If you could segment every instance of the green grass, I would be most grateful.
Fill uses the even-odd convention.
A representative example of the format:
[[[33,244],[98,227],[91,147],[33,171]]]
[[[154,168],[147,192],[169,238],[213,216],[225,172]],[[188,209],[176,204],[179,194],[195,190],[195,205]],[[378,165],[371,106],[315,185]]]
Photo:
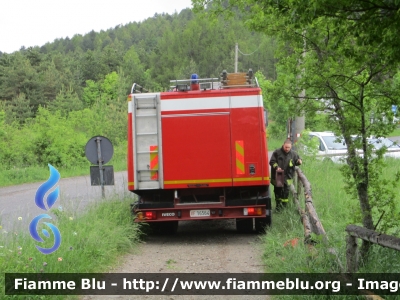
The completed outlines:
[[[285,136],[281,136],[283,137],[274,137],[268,138],[267,142],[268,148],[269,151],[273,151],[279,148],[281,148],[285,140]]]
[[[263,259],[268,273],[322,273],[341,272],[341,266],[346,267],[346,236],[345,227],[350,224],[362,225],[357,222],[355,211],[359,211],[359,201],[351,198],[344,190],[344,183],[338,165],[330,162],[306,160],[301,168],[312,185],[312,197],[315,208],[328,237],[328,244],[324,244],[320,237],[313,235],[313,239],[318,243],[311,249],[304,246],[304,233],[299,214],[292,203],[284,212],[274,214],[272,227],[265,236],[262,236],[264,247]],[[368,262],[361,266],[359,273],[365,272],[400,273],[400,252],[398,251],[374,245]],[[400,167],[400,161],[391,159],[385,169],[384,178],[390,178]],[[296,299],[316,299],[310,296],[296,296]],[[288,296],[276,296],[276,299],[293,299]],[[337,256],[329,253],[328,249],[336,249]],[[339,299],[357,299],[353,296],[347,298],[343,296]],[[304,206],[303,197],[300,202]],[[297,244],[294,242],[298,239]]]
[[[77,215],[69,211],[52,210],[51,215],[55,215],[53,219],[55,224],[61,233],[62,241],[60,248],[51,254],[45,255],[38,251],[35,246],[39,244],[43,247],[50,248],[54,242],[51,238],[42,245],[34,240],[26,230],[16,230],[5,228],[0,229],[0,259],[1,273],[90,273],[105,272],[113,265],[118,263],[118,257],[134,249],[139,236],[138,224],[134,223],[130,211],[131,198],[126,197],[122,200],[112,199],[96,203],[88,208],[84,214]],[[0,276],[0,293],[4,296],[4,277]],[[63,299],[67,296],[51,297],[46,295],[46,299]],[[31,299],[43,299],[43,296],[36,296]],[[17,299],[27,299],[24,295]],[[43,240],[48,239],[42,235]]]

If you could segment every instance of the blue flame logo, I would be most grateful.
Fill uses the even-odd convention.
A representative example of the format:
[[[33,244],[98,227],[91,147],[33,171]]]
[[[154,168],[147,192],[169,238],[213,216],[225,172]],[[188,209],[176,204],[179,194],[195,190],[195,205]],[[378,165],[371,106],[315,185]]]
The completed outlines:
[[[36,193],[35,198],[35,204],[40,208],[46,211],[51,209],[50,208],[54,205],[58,198],[59,194],[59,187],[57,186],[53,191],[49,193],[46,199],[46,205],[45,202],[45,195],[51,188],[57,184],[60,178],[60,175],[57,169],[55,169],[52,165],[48,164],[50,171],[50,176],[48,180],[39,187]],[[44,254],[48,254],[52,253],[58,249],[61,244],[61,234],[56,226],[48,222],[44,222],[52,232],[54,237],[54,245],[50,248],[43,248],[39,246],[36,246],[37,249]],[[45,214],[40,214],[34,218],[31,222],[29,226],[29,230],[32,238],[39,242],[45,242],[39,235],[37,230],[37,226],[40,220],[45,218],[52,219],[49,215]],[[42,233],[46,238],[50,238],[50,234],[47,229],[42,229]]]

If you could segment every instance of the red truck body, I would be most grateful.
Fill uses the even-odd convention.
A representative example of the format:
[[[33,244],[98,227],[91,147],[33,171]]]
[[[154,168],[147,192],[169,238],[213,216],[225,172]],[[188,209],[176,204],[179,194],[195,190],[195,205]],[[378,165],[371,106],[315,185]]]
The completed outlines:
[[[150,93],[131,93],[128,98],[128,189],[138,195],[138,200],[133,206],[132,210],[137,216],[136,221],[152,223],[162,222],[163,226],[173,225],[176,231],[178,221],[191,220],[223,219],[230,218],[235,219],[239,231],[252,231],[254,218],[257,230],[271,224],[271,201],[268,189],[270,184],[264,110],[261,89],[251,85],[217,88],[187,87],[177,86],[170,92]]]

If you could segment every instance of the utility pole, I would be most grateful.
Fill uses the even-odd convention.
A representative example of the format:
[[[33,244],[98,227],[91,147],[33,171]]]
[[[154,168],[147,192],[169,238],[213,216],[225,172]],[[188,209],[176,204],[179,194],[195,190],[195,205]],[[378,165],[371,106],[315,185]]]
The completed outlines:
[[[305,128],[305,119],[304,112],[300,111],[298,116],[295,117],[294,124],[294,128],[292,128],[293,137],[292,138],[292,142],[295,143],[300,139],[301,133]],[[305,90],[303,89],[299,94],[299,101],[303,103],[305,96]],[[303,48],[303,52],[302,56],[304,60],[305,57],[306,49],[306,41],[304,37],[303,38],[304,44]],[[305,37],[306,32],[305,29],[303,33]],[[301,79],[301,73],[297,78]],[[304,69],[301,71],[304,72]],[[300,63],[302,63],[301,60]]]
[[[301,111],[300,113],[301,115],[295,117],[294,123],[293,134],[293,143],[295,143],[300,139],[301,133],[305,128],[305,118],[303,112]],[[305,90],[302,90],[299,95],[300,99],[299,101],[302,102],[305,96]]]
[[[236,43],[235,46],[235,73],[237,73],[238,65],[238,43]]]

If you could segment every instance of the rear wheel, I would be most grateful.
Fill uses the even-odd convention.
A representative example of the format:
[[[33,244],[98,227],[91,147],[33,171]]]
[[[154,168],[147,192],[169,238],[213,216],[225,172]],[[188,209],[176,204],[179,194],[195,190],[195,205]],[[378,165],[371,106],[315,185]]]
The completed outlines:
[[[272,223],[272,211],[269,211],[270,215],[268,215],[264,218],[256,218],[255,221],[255,229],[257,233],[265,233],[267,227],[271,227]]]
[[[150,226],[155,234],[168,235],[172,235],[176,233],[178,229],[178,221],[166,221],[162,222],[154,222],[150,223]]]
[[[253,218],[246,218],[244,219],[236,219],[236,228],[239,233],[251,233],[253,230]]]
[[[255,218],[255,229],[257,233],[265,233],[265,231],[267,228],[272,226],[272,204],[270,195],[267,199],[266,204],[266,217],[264,218]]]

